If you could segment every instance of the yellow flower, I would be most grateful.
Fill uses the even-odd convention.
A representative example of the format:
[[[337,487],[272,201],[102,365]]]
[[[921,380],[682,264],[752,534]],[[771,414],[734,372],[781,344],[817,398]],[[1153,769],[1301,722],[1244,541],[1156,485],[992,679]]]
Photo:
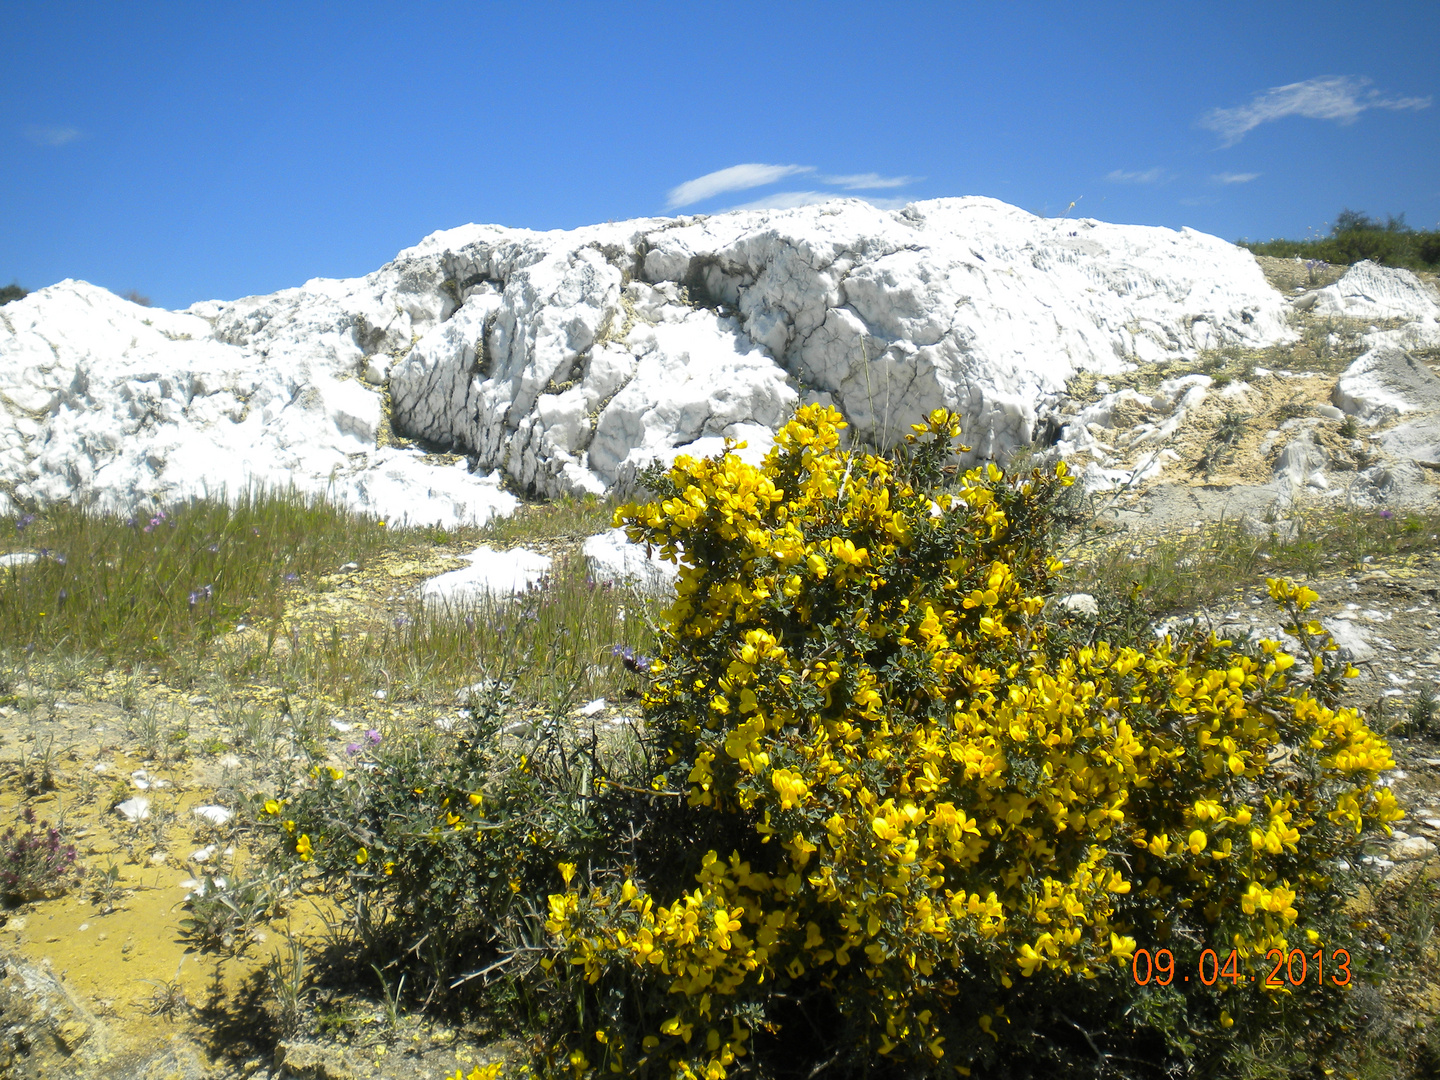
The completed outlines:
[[[273,799],[269,799],[264,804],[264,810],[267,814],[274,815],[278,815],[282,808],[280,803]]]
[[[313,851],[312,845],[308,834],[301,834],[296,842],[296,851],[302,861],[310,861],[312,857]]]
[[[362,847],[357,852],[355,858],[357,865],[365,865],[369,860],[368,850]]]
[[[788,769],[774,770],[771,777],[772,785],[780,796],[782,810],[802,805],[809,788],[806,782],[798,773]]]
[[[572,863],[563,862],[557,865],[565,885],[568,887],[575,875],[576,871],[576,865]]]

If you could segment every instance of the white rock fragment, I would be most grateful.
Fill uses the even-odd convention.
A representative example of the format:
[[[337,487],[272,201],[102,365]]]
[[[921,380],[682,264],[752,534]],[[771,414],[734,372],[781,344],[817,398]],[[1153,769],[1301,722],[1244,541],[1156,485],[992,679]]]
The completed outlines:
[[[602,698],[598,698],[588,702],[582,706],[577,710],[579,715],[587,717],[596,715],[604,711],[606,707],[606,699]]]
[[[1440,379],[1405,349],[1392,345],[1381,345],[1360,356],[1340,377],[1332,394],[1332,402],[1339,409],[1373,425],[1395,416],[1417,412],[1440,411]]]
[[[192,814],[214,826],[219,827],[228,823],[234,816],[234,810],[218,805],[204,805],[193,808]]]
[[[1323,448],[1315,442],[1309,432],[1304,432],[1287,444],[1280,454],[1274,467],[1274,473],[1283,494],[1289,495],[1307,488],[1324,491],[1330,486],[1324,471],[1329,459]]]
[[[1095,618],[1099,613],[1098,603],[1092,594],[1076,593],[1067,595],[1058,599],[1058,603],[1069,612]]]
[[[1382,267],[1368,260],[1352,265],[1338,281],[1313,293],[1315,300],[1311,310],[1318,316],[1335,316],[1363,320],[1386,320],[1395,318],[1426,320],[1440,319],[1440,297],[1433,286],[1426,285],[1410,270]]]
[[[645,545],[635,544],[629,541],[623,528],[617,528],[587,538],[581,549],[588,561],[590,576],[598,583],[626,583],[652,595],[662,596],[672,592],[680,569],[676,564],[663,559],[656,548],[647,555]]]
[[[421,586],[421,599],[427,606],[457,609],[477,606],[488,601],[508,599],[537,585],[550,569],[552,562],[549,557],[523,548],[496,551],[483,545],[466,557],[470,566],[442,574],[428,580]]]
[[[24,552],[0,555],[0,568],[6,568],[17,567],[37,562],[41,557],[36,553]]]
[[[150,814],[150,800],[142,796],[137,796],[118,804],[115,808],[126,820],[133,822],[149,819]]]
[[[1409,836],[1390,846],[1390,856],[1397,861],[1424,858],[1432,854],[1436,849],[1436,845],[1427,838],[1418,836]]]
[[[217,849],[215,845],[211,844],[197,850],[191,853],[188,860],[198,864],[202,864],[207,862],[215,856]]]
[[[1377,653],[1372,641],[1370,632],[1352,622],[1337,622],[1332,624],[1326,624],[1326,628],[1335,642],[1341,649],[1348,650],[1352,661],[1362,663],[1374,659]]]

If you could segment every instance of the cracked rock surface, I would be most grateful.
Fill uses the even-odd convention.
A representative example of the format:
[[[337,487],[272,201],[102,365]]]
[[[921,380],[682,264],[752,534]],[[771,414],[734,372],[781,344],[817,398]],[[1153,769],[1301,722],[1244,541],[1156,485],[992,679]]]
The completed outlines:
[[[922,412],[943,405],[961,412],[975,457],[1002,457],[1033,440],[1037,424],[1076,371],[1113,372],[1226,346],[1260,347],[1290,340],[1289,307],[1247,252],[1199,232],[1037,217],[992,199],[922,201],[892,212],[852,199],[796,209],[624,222],[543,233],[476,224],[434,234],[365,278],[313,281],[269,296],[200,303],[181,313],[142,308],[83,282],[65,281],[0,308],[0,513],[14,500],[73,500],[115,510],[259,484],[296,486],[384,516],[441,524],[479,522],[514,505],[501,483],[538,495],[603,491],[625,483],[651,459],[746,436],[757,449],[801,400],[831,401],[843,409],[860,439],[888,445]]]

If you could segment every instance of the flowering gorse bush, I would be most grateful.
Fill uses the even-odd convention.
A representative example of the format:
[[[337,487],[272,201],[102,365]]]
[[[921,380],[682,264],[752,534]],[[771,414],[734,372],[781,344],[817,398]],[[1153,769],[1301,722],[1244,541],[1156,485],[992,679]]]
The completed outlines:
[[[705,461],[683,457],[655,484],[656,501],[621,508],[616,523],[683,566],[646,703],[648,737],[665,761],[651,783],[649,837],[623,862],[561,866],[565,888],[549,897],[547,927],[562,951],[548,966],[575,994],[575,1019],[546,1055],[553,1068],[579,1077],[610,1074],[721,1078],[809,1052],[817,1063],[888,1063],[905,1075],[997,1069],[1021,1044],[1064,1028],[1090,1060],[1106,1060],[1081,1021],[1097,1014],[1188,1051],[1221,1041],[1232,1024],[1266,1024],[1288,995],[1247,982],[1268,949],[1344,943],[1342,862],[1401,812],[1376,777],[1393,764],[1387,744],[1338,701],[1345,670],[1322,628],[1304,615],[1315,594],[1283,579],[1269,584],[1299,649],[1271,640],[1243,646],[1198,633],[1128,641],[1087,640],[1046,607],[1062,565],[1048,554],[1049,513],[1071,480],[1063,466],[1011,480],[993,465],[965,472],[951,492],[938,489],[960,425],[942,409],[914,428],[907,457],[841,451],[839,413],[813,405],[800,410],[758,469],[729,453]],[[1237,952],[1248,980],[1163,992],[1134,985],[1133,953],[1169,944],[1181,965],[1205,948]]]

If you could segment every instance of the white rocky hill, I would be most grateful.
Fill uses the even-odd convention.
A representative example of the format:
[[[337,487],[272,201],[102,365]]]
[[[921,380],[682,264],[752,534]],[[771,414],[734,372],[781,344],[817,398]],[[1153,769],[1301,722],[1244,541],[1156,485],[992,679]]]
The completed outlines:
[[[1195,358],[1203,350],[1270,347],[1294,339],[1291,307],[1245,250],[1199,232],[1037,217],[988,198],[920,202],[893,212],[848,199],[799,209],[624,222],[548,233],[473,225],[434,234],[372,274],[172,312],[138,307],[88,283],[67,280],[0,308],[0,504],[70,500],[116,510],[260,484],[291,484],[391,518],[444,523],[481,521],[514,505],[506,486],[539,495],[608,490],[655,457],[714,450],[725,435],[751,439],[753,453],[800,400],[830,400],[843,409],[860,438],[891,442],[921,413],[942,404],[961,411],[975,456],[1002,457],[1033,440],[1045,421],[1063,451],[1080,452],[1081,428],[1065,397],[1067,379]],[[1158,393],[1171,411],[1196,395],[1179,383]],[[1096,475],[1101,482],[1148,467],[1128,461]]]

